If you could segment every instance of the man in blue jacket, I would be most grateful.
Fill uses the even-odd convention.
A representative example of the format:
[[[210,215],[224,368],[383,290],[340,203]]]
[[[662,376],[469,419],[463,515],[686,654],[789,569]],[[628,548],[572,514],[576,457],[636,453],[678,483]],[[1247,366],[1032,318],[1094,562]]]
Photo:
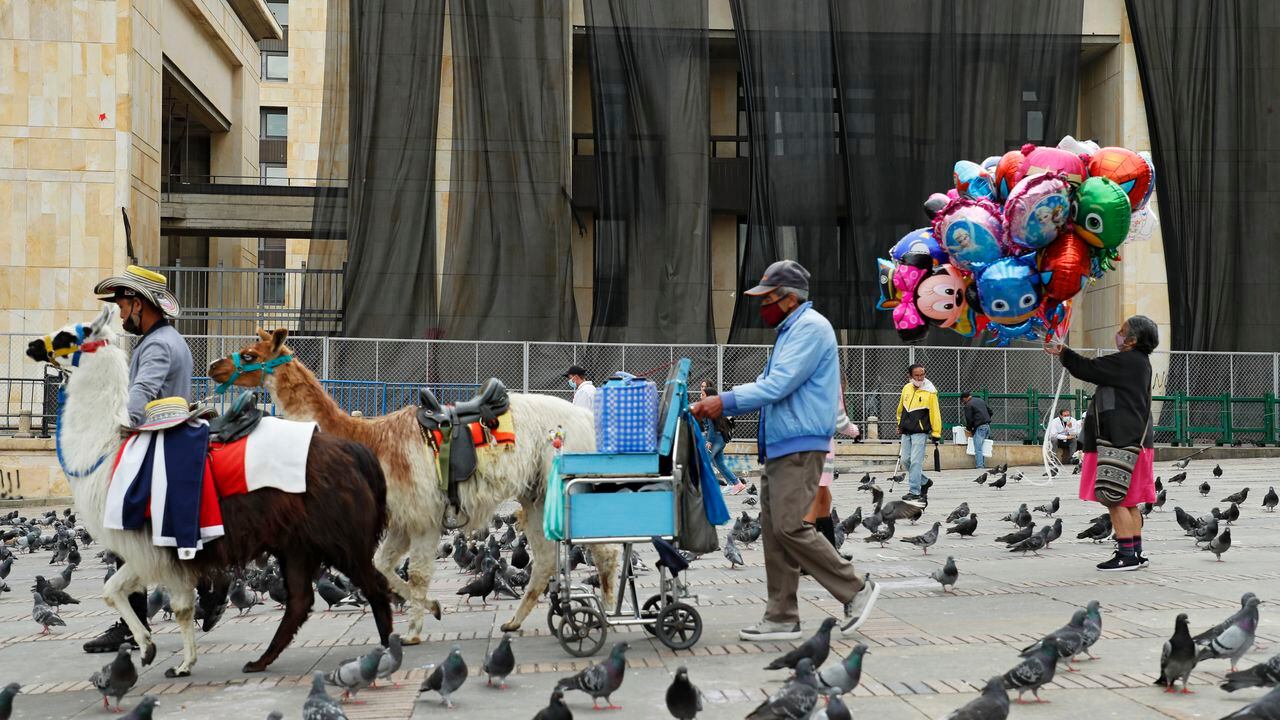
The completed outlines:
[[[804,519],[816,494],[839,407],[840,383],[836,337],[831,324],[808,303],[809,272],[795,261],[783,260],[770,265],[759,285],[745,294],[761,297],[761,317],[766,325],[777,329],[778,336],[764,372],[753,383],[737,386],[731,391],[699,401],[690,408],[699,420],[760,410],[757,443],[763,470],[760,482],[761,517],[768,595],[763,621],[740,631],[739,638],[749,641],[795,640],[801,637],[797,590],[802,569],[844,604],[844,633],[858,628],[869,614],[879,592],[879,585],[860,574]]]

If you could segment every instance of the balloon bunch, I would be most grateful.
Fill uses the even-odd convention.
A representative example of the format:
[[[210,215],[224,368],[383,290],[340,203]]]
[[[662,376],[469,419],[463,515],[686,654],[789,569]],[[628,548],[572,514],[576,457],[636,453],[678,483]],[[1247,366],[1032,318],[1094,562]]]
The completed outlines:
[[[991,335],[989,342],[1004,347],[1014,340],[1040,340],[1064,335],[1070,324],[1072,301],[1088,283],[1113,269],[1135,214],[1151,212],[1146,208],[1154,187],[1154,168],[1148,158],[1125,148],[1099,146],[1067,137],[1056,147],[1026,145],[978,164],[964,159],[954,165],[952,190],[931,195],[923,205],[933,223],[903,236],[878,263],[880,290],[879,309],[892,311],[893,325],[904,343],[919,341],[934,324],[968,337],[985,332]]]

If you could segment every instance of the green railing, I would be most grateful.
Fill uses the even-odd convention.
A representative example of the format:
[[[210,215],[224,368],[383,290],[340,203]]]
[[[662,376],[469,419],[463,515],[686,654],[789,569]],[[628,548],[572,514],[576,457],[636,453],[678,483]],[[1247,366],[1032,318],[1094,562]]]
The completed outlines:
[[[1273,394],[1257,397],[1238,397],[1227,394],[1207,396],[1179,394],[1153,396],[1154,402],[1163,404],[1154,427],[1157,439],[1175,446],[1190,446],[1196,438],[1209,438],[1218,446],[1230,446],[1246,440],[1265,446],[1280,446],[1276,421],[1280,403]],[[1026,393],[994,393],[974,390],[973,395],[988,401],[1006,401],[1004,422],[992,422],[992,430],[1008,430],[1023,435],[1023,444],[1039,444],[1043,440],[1045,428],[1043,420],[1049,403],[1056,399],[1059,407],[1070,407],[1074,417],[1080,417],[1088,406],[1091,396],[1083,390],[1056,396],[1029,388]],[[958,405],[960,393],[939,393],[940,403]],[[944,432],[949,432],[957,423],[945,423]],[[1007,401],[1016,401],[1012,407]]]

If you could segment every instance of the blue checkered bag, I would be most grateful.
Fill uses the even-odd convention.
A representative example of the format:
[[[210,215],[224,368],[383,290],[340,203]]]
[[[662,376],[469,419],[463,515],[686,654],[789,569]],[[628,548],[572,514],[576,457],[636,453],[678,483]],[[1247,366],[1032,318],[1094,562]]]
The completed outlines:
[[[594,416],[598,453],[652,453],[657,451],[657,434],[659,399],[657,387],[654,382],[625,373],[618,373],[598,389],[594,397]]]

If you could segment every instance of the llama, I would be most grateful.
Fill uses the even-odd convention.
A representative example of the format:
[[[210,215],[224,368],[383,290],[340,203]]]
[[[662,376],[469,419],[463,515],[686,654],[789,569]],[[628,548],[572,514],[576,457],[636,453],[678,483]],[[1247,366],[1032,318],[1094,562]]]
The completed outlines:
[[[264,374],[261,369],[241,373],[233,384],[244,387],[265,386],[289,419],[316,421],[323,431],[360,442],[372,448],[382,463],[388,486],[388,533],[374,560],[396,593],[410,601],[409,628],[401,637],[404,645],[419,642],[426,607],[439,620],[440,604],[427,595],[447,506],[446,493],[439,488],[434,454],[425,441],[411,405],[384,416],[353,418],[340,408],[309,369],[295,357]],[[517,631],[534,607],[554,571],[556,545],[542,534],[546,478],[554,451],[546,438],[558,428],[563,429],[565,452],[594,451],[594,425],[590,413],[563,399],[544,395],[512,393],[509,402],[517,439],[512,447],[479,452],[475,476],[459,486],[460,505],[470,522],[466,529],[481,528],[499,504],[514,497],[522,507],[532,566],[526,592],[513,618],[502,626],[503,632]],[[288,333],[282,328],[269,333],[259,329],[260,340],[238,350],[242,366],[267,363],[293,353],[285,343]],[[612,605],[618,558],[617,547],[603,546],[593,550],[606,607]],[[237,371],[230,356],[212,363],[210,377],[224,383]],[[411,556],[408,583],[396,575],[395,568],[406,552]]]
[[[68,477],[79,519],[93,537],[126,562],[104,583],[103,600],[121,614],[143,654],[144,666],[154,659],[157,647],[126,599],[128,594],[158,583],[168,588],[183,643],[183,662],[166,671],[166,677],[187,677],[196,662],[194,622],[195,586],[200,582],[226,583],[226,571],[270,552],[279,560],[288,591],[287,609],[268,647],[259,658],[244,665],[244,672],[261,672],[277,658],[306,619],[314,602],[311,580],[322,564],[330,564],[349,576],[369,600],[383,645],[387,644],[392,625],[389,587],[370,562],[386,525],[386,485],[381,469],[371,451],[355,442],[321,433],[313,434],[306,467],[307,493],[293,494],[269,488],[221,499],[224,536],[206,545],[192,560],[179,560],[175,549],[153,546],[149,530],[109,530],[104,527],[104,508],[113,469],[111,461],[122,444],[121,427],[130,425],[127,409],[128,376],[127,359],[111,326],[119,311],[108,303],[97,318],[88,325],[70,325],[44,339],[31,342],[26,355],[37,361],[51,361],[51,351],[74,350],[77,356],[65,385],[65,398],[57,427],[59,456]]]

